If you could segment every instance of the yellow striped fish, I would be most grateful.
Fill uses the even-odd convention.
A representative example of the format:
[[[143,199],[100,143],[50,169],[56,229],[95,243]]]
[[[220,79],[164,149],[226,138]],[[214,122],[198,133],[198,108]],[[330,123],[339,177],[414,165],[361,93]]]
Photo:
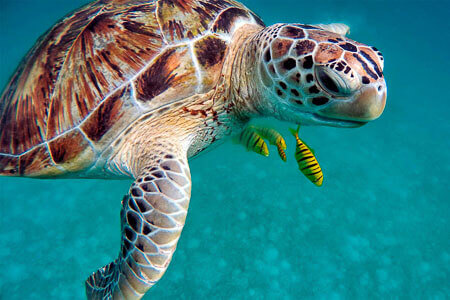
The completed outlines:
[[[256,128],[254,126],[250,126],[243,130],[239,137],[239,142],[246,146],[247,149],[255,152],[262,155],[266,156],[270,155],[269,154],[268,148],[266,143],[257,132]]]
[[[283,149],[278,143],[277,146],[278,153],[281,159],[285,162],[286,162],[287,158],[286,154],[284,150],[285,150],[287,149]]]
[[[296,140],[296,150],[295,157],[299,167],[300,171],[313,183],[317,186],[321,186],[323,182],[323,174],[320,166],[310,148],[299,138],[298,134],[300,126],[295,130],[290,128],[291,133],[293,134]]]
[[[286,143],[283,137],[275,130],[271,128],[265,127],[261,128],[257,128],[257,131],[263,138],[268,140],[271,145],[275,145],[277,147],[278,153],[281,159],[285,162],[286,162],[286,154],[284,150],[286,150]]]

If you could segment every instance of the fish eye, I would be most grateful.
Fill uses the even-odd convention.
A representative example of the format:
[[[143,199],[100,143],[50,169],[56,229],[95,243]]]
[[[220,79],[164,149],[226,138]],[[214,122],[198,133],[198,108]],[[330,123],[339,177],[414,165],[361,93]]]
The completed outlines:
[[[319,66],[316,70],[316,75],[319,84],[322,88],[324,90],[332,96],[343,97],[347,96],[351,94],[351,90],[348,85],[345,81],[340,75],[333,71],[328,68]]]

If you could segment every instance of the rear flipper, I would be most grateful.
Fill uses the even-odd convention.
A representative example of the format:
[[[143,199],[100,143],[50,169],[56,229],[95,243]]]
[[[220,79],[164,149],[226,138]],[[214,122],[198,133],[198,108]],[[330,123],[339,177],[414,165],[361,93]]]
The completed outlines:
[[[143,173],[132,185],[129,192],[122,201],[121,220],[122,241],[119,256],[115,261],[100,269],[89,277],[86,282],[87,299],[140,299],[163,275],[169,264],[177,245],[178,240],[184,225],[190,198],[191,180],[187,158],[179,158],[174,155],[166,154],[163,159]]]

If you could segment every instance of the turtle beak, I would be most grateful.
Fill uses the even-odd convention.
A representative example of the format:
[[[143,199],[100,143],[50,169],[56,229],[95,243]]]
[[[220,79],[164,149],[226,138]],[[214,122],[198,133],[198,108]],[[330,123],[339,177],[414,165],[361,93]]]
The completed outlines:
[[[366,122],[377,119],[382,113],[385,107],[387,94],[387,88],[384,80],[381,82],[375,82],[364,87],[351,98],[347,100],[337,100],[325,107],[321,110],[316,112],[319,116],[329,117],[343,120],[347,120],[361,122]]]

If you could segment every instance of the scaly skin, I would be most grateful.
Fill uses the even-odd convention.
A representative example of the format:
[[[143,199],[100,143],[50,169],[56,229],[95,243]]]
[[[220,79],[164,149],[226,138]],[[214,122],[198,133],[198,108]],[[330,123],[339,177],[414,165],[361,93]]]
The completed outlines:
[[[123,202],[122,217],[122,244],[118,259],[95,273],[86,281],[87,294],[90,299],[138,299],[161,278],[167,267],[175,250],[186,216],[190,195],[190,177],[187,160],[234,131],[241,131],[251,118],[272,116],[284,121],[347,127],[356,127],[378,117],[383,110],[386,96],[384,80],[380,70],[383,64],[372,59],[379,53],[365,54],[366,62],[346,44],[342,46],[351,50],[338,49],[336,45],[321,44],[321,39],[328,37],[327,41],[338,39],[343,44],[345,38],[334,33],[280,24],[265,29],[258,25],[246,24],[235,31],[217,85],[210,91],[173,103],[137,120],[111,148],[111,155],[107,167],[110,172],[132,176],[137,179]],[[298,49],[306,35],[317,38],[317,46]],[[354,59],[341,66],[339,60],[347,58],[349,52]],[[157,209],[161,203],[174,209],[165,212]],[[280,40],[279,35],[295,35]],[[297,85],[289,80],[293,75],[296,79]],[[370,48],[357,44],[366,51]],[[292,58],[294,49],[298,57]],[[369,72],[372,79],[366,77]],[[286,97],[289,92],[292,98]]]
[[[294,26],[289,24],[277,24],[266,28],[248,39],[239,50],[232,74],[232,85],[234,89],[236,106],[245,109],[237,109],[239,115],[250,117],[272,116],[287,122],[344,127],[357,127],[379,117],[384,109],[386,98],[386,84],[382,73],[383,59],[379,51],[335,33],[323,31],[307,25]]]

